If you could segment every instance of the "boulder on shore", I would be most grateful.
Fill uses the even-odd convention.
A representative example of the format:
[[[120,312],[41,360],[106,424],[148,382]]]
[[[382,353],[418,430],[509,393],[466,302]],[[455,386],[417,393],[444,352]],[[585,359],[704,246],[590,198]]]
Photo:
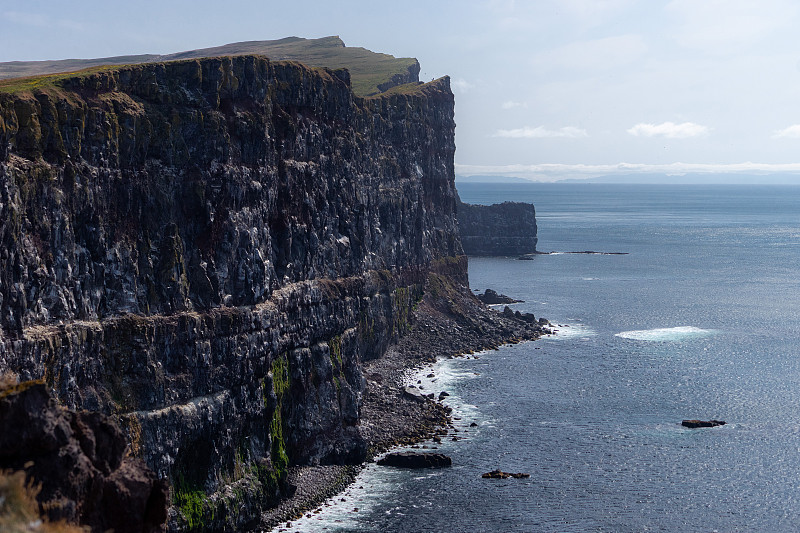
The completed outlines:
[[[715,420],[711,420],[705,421],[693,419],[691,420],[682,420],[682,426],[693,429],[696,428],[715,427],[727,424],[725,421]]]
[[[381,459],[376,463],[383,466],[391,466],[403,468],[438,468],[452,466],[452,459],[448,456],[438,453],[399,452],[390,453]]]
[[[404,396],[408,398],[421,403],[425,403],[429,398],[421,391],[415,387],[411,386],[406,386],[408,387],[404,387],[403,392]]]

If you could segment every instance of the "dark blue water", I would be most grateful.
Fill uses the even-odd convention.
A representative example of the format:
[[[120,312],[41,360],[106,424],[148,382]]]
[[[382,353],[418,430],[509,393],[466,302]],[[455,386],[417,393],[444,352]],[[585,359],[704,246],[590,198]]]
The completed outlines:
[[[302,531],[582,531],[736,531],[775,532],[800,530],[800,187],[571,185],[540,184],[497,186],[464,183],[458,189],[465,202],[530,201],[536,203],[540,251],[625,251],[628,255],[542,255],[529,262],[508,258],[470,258],[471,287],[491,289],[526,300],[515,307],[560,324],[558,335],[480,355],[477,359],[447,360],[436,366],[437,380],[424,382],[429,390],[449,390],[465,441],[443,443],[442,450],[453,457],[454,468],[429,472],[408,472],[370,466],[349,492],[319,514],[295,524]],[[496,468],[531,473],[529,480],[482,480],[479,474]],[[722,419],[729,423],[715,429],[687,430],[679,424],[685,418]]]

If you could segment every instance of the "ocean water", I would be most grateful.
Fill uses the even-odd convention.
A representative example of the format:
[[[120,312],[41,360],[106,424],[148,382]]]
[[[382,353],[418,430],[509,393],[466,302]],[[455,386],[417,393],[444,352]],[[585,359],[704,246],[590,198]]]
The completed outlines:
[[[465,202],[530,201],[536,203],[540,251],[580,251],[623,252],[628,255],[552,254],[521,262],[514,258],[470,258],[470,281],[474,289],[490,288],[526,301],[513,307],[546,317],[559,326],[555,335],[534,342],[505,347],[471,358],[440,361],[423,385],[430,391],[448,390],[462,441],[445,440],[438,449],[454,458],[453,468],[431,471],[406,471],[370,465],[349,490],[286,530],[298,531],[455,532],[465,531],[620,532],[661,531],[779,532],[800,530],[800,187],[760,186],[670,186],[571,184],[526,184],[502,185],[462,184],[458,191]],[[479,475],[495,468],[532,474],[529,479],[485,480]],[[681,419],[725,419],[726,426],[695,430],[682,428]]]

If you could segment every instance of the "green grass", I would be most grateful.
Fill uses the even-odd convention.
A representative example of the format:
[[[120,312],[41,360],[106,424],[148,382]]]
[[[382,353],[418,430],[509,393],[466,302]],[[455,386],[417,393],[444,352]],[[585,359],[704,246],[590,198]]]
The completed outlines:
[[[201,490],[188,490],[176,487],[173,498],[173,503],[180,511],[187,524],[190,531],[203,525],[203,521],[207,499],[205,492]]]
[[[106,65],[88,68],[75,72],[67,72],[34,76],[19,78],[4,79],[0,80],[0,93],[16,93],[58,86],[59,82],[64,80],[96,73],[118,69],[122,65]]]
[[[114,66],[231,55],[263,55],[273,60],[284,60],[297,61],[312,67],[347,68],[350,72],[353,91],[356,95],[367,96],[381,92],[377,86],[388,81],[396,74],[406,74],[409,68],[418,69],[416,58],[397,58],[387,54],[376,53],[360,47],[346,47],[339,37],[332,36],[318,39],[305,39],[294,37],[270,41],[249,41],[167,55],[131,55],[97,59],[0,63],[0,79],[16,78],[7,82],[0,82],[0,92],[14,92],[47,86],[72,75],[63,73],[89,69],[106,70]]]
[[[277,403],[270,424],[271,452],[272,462],[276,478],[281,481],[285,479],[288,473],[289,460],[283,433],[282,408],[282,404],[283,396],[290,386],[290,378],[288,368],[288,362],[284,353],[273,360],[271,368],[274,392],[277,398]]]

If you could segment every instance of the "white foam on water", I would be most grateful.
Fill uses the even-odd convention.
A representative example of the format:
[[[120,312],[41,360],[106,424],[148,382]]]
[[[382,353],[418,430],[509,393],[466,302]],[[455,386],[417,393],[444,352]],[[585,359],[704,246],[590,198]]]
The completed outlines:
[[[578,323],[561,323],[563,324],[552,323],[552,325],[547,327],[555,332],[551,335],[547,336],[548,339],[555,340],[573,340],[577,338],[588,338],[593,337],[597,334],[596,331],[584,324]]]
[[[369,531],[370,527],[359,522],[359,514],[368,513],[388,499],[392,498],[402,480],[402,472],[397,470],[384,468],[370,463],[360,472],[355,481],[343,492],[329,499],[314,511],[306,512],[301,518],[291,521],[290,528],[280,527],[275,529],[279,531],[328,532],[337,531]],[[395,513],[397,509],[388,509],[387,514]]]
[[[636,330],[617,333],[615,336],[626,339],[633,340],[656,342],[670,342],[688,340],[710,336],[716,334],[717,330],[708,329],[704,329],[692,326],[680,326],[669,328],[658,328],[646,330]]]

